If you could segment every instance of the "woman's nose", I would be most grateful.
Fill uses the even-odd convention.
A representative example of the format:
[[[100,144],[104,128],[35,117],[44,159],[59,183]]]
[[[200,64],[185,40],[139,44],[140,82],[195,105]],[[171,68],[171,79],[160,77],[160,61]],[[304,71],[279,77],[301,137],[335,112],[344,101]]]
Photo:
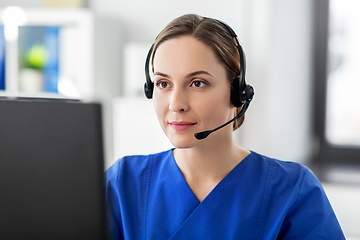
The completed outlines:
[[[175,112],[185,112],[189,110],[189,106],[187,96],[186,91],[182,90],[178,88],[174,88],[174,89],[172,92],[171,98],[170,99],[169,110]]]

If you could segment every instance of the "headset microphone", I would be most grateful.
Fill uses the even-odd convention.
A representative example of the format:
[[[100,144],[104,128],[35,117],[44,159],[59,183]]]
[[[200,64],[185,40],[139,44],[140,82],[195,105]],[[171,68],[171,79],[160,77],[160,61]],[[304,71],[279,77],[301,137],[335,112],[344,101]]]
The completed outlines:
[[[230,120],[224,124],[212,130],[202,131],[204,132],[195,133],[194,135],[197,140],[201,140],[206,138],[207,136],[213,132],[214,132],[226,126],[232,122],[243,116],[247,109],[250,103],[250,101],[245,101],[245,102],[242,109],[237,116]]]

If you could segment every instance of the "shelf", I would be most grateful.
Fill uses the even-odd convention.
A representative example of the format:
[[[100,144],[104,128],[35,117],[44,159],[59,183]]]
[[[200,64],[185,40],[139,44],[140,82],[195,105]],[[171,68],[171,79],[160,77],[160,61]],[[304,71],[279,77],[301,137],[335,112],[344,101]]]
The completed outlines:
[[[49,99],[58,99],[77,100],[81,100],[78,98],[70,98],[61,94],[57,93],[39,92],[29,93],[31,92],[16,92],[6,91],[0,90],[0,99],[3,98],[7,98],[11,99],[18,98],[30,98]]]
[[[0,25],[4,25],[5,31],[11,27],[19,33],[19,29],[25,27],[48,27],[53,26],[59,28],[58,39],[59,52],[58,55],[58,75],[57,82],[64,78],[66,83],[70,83],[71,87],[75,87],[76,92],[75,96],[79,96],[79,98],[90,98],[94,96],[94,56],[94,26],[93,13],[85,9],[21,9],[25,20],[20,26],[8,23],[4,24],[3,16],[6,9],[0,9]],[[44,96],[52,98],[59,98],[60,94],[53,94],[45,92],[35,93],[25,93],[21,91],[20,82],[20,74],[21,66],[19,58],[20,42],[18,37],[11,39],[5,37],[5,47],[6,51],[5,60],[5,91],[1,92],[1,95],[16,96]]]

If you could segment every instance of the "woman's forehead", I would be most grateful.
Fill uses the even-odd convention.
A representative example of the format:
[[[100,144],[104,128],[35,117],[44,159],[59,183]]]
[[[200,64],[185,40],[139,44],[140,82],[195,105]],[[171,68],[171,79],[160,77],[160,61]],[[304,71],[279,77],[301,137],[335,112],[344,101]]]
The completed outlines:
[[[154,66],[155,72],[158,71],[162,72],[166,70],[171,70],[174,68],[181,68],[193,71],[198,71],[200,70],[209,71],[212,69],[223,68],[222,64],[218,60],[214,52],[211,47],[200,41],[191,36],[182,36],[167,40],[160,45],[155,53],[154,58]]]

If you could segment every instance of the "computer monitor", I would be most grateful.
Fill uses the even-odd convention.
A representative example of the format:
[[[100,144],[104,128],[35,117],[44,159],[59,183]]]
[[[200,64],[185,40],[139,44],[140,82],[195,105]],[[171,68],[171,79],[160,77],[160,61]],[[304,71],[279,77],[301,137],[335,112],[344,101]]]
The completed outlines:
[[[0,239],[67,239],[88,239],[105,239],[104,175],[101,107],[100,103],[85,103],[77,101],[33,99],[0,99]]]

